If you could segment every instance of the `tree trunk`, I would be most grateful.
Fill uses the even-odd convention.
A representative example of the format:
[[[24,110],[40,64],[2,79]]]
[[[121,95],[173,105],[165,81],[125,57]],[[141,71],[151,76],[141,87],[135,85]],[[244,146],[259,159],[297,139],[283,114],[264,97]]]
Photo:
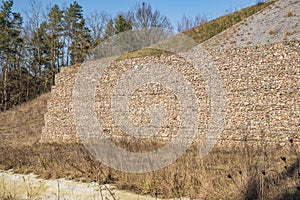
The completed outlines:
[[[6,61],[3,71],[3,95],[4,111],[8,110],[7,109],[8,100],[7,87],[7,77],[8,73],[9,57],[9,50],[7,47],[6,57]]]
[[[69,56],[70,52],[70,49],[69,51],[70,45],[70,43],[71,37],[69,32],[68,37],[67,43],[67,47],[66,60],[67,58],[66,62],[66,66],[69,66],[69,58],[70,54]]]

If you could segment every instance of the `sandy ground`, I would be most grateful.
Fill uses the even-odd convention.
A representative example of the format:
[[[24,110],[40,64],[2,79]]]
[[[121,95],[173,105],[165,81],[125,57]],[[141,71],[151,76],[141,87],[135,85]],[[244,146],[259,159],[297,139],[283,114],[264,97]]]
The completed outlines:
[[[151,200],[156,198],[148,196],[143,196],[139,195],[129,192],[115,189],[112,185],[100,185],[96,183],[83,183],[71,181],[63,179],[49,180],[45,180],[37,178],[34,174],[27,175],[15,174],[9,171],[0,171],[0,199],[10,197],[13,199],[27,199],[60,200],[108,200],[113,199],[138,200]]]

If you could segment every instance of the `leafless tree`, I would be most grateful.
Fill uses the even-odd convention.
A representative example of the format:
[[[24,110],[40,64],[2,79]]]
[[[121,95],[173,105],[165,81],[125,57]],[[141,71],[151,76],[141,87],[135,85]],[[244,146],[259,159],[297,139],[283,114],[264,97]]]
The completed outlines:
[[[96,11],[92,13],[91,13],[89,17],[87,19],[87,23],[88,27],[91,31],[91,35],[94,45],[100,44],[99,43],[104,36],[105,28],[106,28],[110,18],[111,18],[110,15],[103,11],[99,12],[100,11]]]
[[[29,3],[29,8],[26,12],[25,10],[25,26],[24,30],[25,36],[32,36],[36,30],[37,30],[40,25],[41,21],[43,21],[44,17],[44,12],[41,0],[30,0]]]
[[[45,19],[44,16],[45,15],[42,4],[41,0],[30,0],[29,3],[29,8],[25,13],[25,24],[23,29],[24,39],[25,43],[37,51],[37,58],[35,58],[39,60],[41,55],[41,51],[39,47],[40,45],[38,40],[34,39],[36,34],[39,29],[41,22]],[[42,67],[41,65],[37,66],[36,66],[30,62],[31,56],[35,56],[34,55],[28,52],[26,53],[30,54],[26,56],[28,60],[28,66],[29,70],[34,70],[37,75],[41,76]]]
[[[194,27],[199,26],[207,22],[207,18],[204,16],[199,14],[194,17],[188,17],[184,15],[182,16],[181,20],[177,22],[177,31],[179,32],[183,32],[188,30]]]
[[[157,10],[152,10],[152,9],[151,5],[143,2],[144,3],[138,4],[132,9],[131,14],[132,24],[134,28],[144,28],[155,27],[159,28],[172,29],[172,26],[170,21],[167,17],[163,15]]]

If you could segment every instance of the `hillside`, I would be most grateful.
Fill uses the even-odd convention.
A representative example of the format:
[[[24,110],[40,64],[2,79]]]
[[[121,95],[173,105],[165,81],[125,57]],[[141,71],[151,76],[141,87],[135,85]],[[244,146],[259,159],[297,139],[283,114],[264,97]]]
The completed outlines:
[[[252,16],[234,25],[225,31],[206,41],[204,45],[208,48],[215,46],[222,49],[227,49],[232,48],[271,44],[289,40],[297,39],[298,41],[300,38],[300,25],[299,16],[300,10],[299,1],[295,0],[288,0],[284,1],[282,0],[274,3],[263,10]]]
[[[252,15],[257,13],[278,1],[279,0],[272,0],[274,1],[270,1],[257,4],[240,10],[236,12],[223,16],[208,22],[201,26],[199,26],[185,32],[183,33],[187,35],[187,36],[192,37],[196,42],[200,43],[204,42],[209,39],[231,27],[242,21],[243,21]]]
[[[44,115],[47,110],[47,101],[49,100],[50,94],[48,93],[43,95],[31,101],[16,107],[5,112],[0,113],[0,128],[1,142],[6,144],[6,143],[18,145],[23,144],[30,144],[39,140],[41,131],[44,124]]]

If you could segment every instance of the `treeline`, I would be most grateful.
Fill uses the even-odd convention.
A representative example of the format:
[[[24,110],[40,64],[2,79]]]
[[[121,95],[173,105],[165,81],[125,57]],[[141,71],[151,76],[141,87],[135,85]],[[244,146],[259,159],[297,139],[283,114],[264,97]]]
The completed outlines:
[[[24,17],[20,13],[12,11],[13,0],[2,1],[0,9],[0,111],[6,110],[14,106],[32,99],[43,93],[50,91],[51,87],[54,83],[55,74],[60,72],[62,67],[72,65],[83,62],[88,52],[105,40],[114,35],[127,30],[149,27],[158,27],[171,29],[172,25],[168,18],[156,10],[152,10],[151,5],[144,3],[138,4],[131,10],[125,13],[119,13],[115,18],[104,12],[94,12],[84,19],[82,6],[75,1],[66,7],[62,8],[58,5],[54,5],[45,10],[40,0],[30,0],[30,8]],[[178,30],[182,31],[203,22],[203,18],[199,21],[183,17],[181,22],[178,23]]]

